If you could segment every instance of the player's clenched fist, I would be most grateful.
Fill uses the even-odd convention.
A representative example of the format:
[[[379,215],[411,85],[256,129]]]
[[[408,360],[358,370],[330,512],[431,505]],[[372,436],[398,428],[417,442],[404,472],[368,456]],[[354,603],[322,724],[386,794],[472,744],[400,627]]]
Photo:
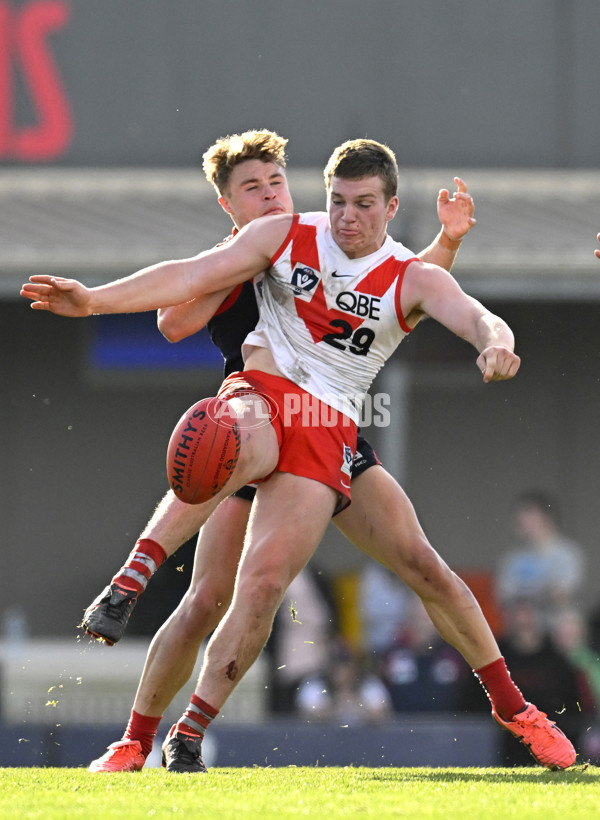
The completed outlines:
[[[490,346],[483,350],[477,360],[477,364],[483,375],[483,382],[507,380],[514,377],[518,371],[521,360],[512,350],[503,346]]]
[[[21,296],[32,300],[31,308],[38,310],[45,310],[60,315],[72,317],[83,317],[91,314],[91,293],[89,289],[76,280],[44,275],[35,275],[30,277],[29,282],[23,285],[20,292]]]

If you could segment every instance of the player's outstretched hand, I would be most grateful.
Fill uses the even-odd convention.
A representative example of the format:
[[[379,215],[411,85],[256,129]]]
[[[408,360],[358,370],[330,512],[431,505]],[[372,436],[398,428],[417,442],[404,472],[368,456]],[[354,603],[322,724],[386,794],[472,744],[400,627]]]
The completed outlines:
[[[468,192],[466,183],[460,177],[454,177],[454,181],[457,186],[457,190],[451,197],[448,189],[440,189],[437,204],[437,212],[445,234],[453,241],[457,241],[463,238],[476,223],[474,216],[474,204],[471,196]]]
[[[490,346],[482,351],[477,360],[477,365],[482,373],[484,382],[499,381],[511,379],[515,376],[519,369],[521,360],[513,351],[508,348],[501,346]]]
[[[596,249],[595,252],[596,257],[600,259],[600,250]],[[600,232],[597,236],[598,241],[600,242]]]
[[[37,310],[45,310],[60,315],[71,317],[79,317],[88,316],[91,312],[90,307],[91,297],[90,290],[81,283],[75,280],[44,275],[35,275],[30,277],[30,281],[22,286],[20,295],[32,301],[31,308]]]

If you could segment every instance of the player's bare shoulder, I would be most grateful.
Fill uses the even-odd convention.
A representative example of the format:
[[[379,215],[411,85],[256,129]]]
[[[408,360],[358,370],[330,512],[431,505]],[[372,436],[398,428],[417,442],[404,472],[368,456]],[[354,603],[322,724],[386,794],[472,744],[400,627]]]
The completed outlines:
[[[419,290],[429,290],[433,287],[443,285],[448,282],[455,282],[454,277],[443,268],[435,264],[417,258],[409,263],[406,270],[405,279],[409,285]]]
[[[408,263],[403,280],[401,294],[401,303],[403,312],[406,318],[412,315],[415,322],[424,315],[430,314],[432,306],[450,295],[460,291],[458,284],[452,275],[439,266],[417,259]]]

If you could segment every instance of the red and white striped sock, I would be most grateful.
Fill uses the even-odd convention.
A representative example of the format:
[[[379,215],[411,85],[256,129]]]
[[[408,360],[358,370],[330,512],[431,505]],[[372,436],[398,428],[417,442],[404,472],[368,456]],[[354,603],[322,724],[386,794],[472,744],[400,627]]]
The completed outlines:
[[[174,727],[174,733],[181,733],[198,737],[203,737],[206,730],[214,718],[218,715],[218,711],[194,694],[191,698],[190,703],[185,711]]]
[[[111,583],[116,583],[125,588],[140,593],[144,591],[149,580],[156,571],[166,560],[168,556],[162,547],[155,540],[144,538],[140,538],[123,566],[113,578]]]

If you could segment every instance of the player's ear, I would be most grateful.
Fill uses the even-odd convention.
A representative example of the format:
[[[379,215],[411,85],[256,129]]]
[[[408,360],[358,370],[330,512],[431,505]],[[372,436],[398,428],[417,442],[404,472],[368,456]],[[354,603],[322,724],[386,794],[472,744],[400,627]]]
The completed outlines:
[[[389,201],[387,206],[386,213],[386,217],[387,221],[391,221],[395,216],[397,212],[399,205],[399,200],[397,196],[393,196]]]
[[[221,196],[218,199],[219,204],[226,213],[231,216],[233,211],[232,207],[227,197]]]

